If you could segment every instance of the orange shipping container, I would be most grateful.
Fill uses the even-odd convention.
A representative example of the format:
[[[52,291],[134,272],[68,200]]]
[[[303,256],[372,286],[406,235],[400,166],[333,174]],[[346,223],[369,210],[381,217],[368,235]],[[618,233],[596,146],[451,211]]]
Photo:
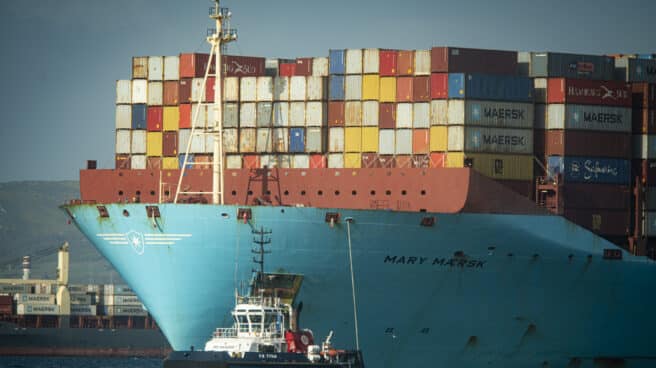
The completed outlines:
[[[191,128],[191,104],[180,104],[179,107],[179,128],[182,129],[187,129]]]
[[[345,105],[343,101],[330,101],[328,104],[328,126],[344,126],[345,109]]]
[[[396,155],[395,158],[395,167],[400,168],[410,168],[413,166],[412,161],[412,156],[410,155]]]
[[[325,168],[327,167],[326,162],[326,158],[324,155],[320,154],[313,154],[311,155],[310,156],[310,168]]]
[[[396,98],[398,102],[413,102],[413,77],[398,77],[396,84]]]
[[[402,75],[414,75],[414,59],[415,53],[413,49],[409,51],[399,51],[397,58],[397,75],[401,76]]]
[[[147,163],[146,168],[149,169],[158,170],[162,168],[162,158],[160,157],[147,157]]]
[[[163,85],[163,101],[164,105],[169,106],[173,106],[178,105],[179,101],[179,85],[178,81],[165,81]]]
[[[413,129],[413,154],[425,154],[429,152],[429,129]]]
[[[244,155],[243,158],[243,167],[247,169],[256,169],[260,168],[260,156],[258,155]]]
[[[430,167],[433,168],[444,168],[445,166],[446,157],[446,153],[431,153],[430,156]]]

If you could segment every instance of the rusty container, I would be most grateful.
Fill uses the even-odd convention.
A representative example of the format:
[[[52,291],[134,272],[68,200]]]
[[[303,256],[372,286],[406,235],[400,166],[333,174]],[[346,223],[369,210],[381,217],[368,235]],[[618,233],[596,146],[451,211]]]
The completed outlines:
[[[344,126],[345,122],[345,105],[344,101],[330,101],[328,104],[328,126]]]
[[[116,155],[115,158],[115,168],[118,169],[122,169],[129,170],[131,165],[131,160],[129,155]]]
[[[362,153],[361,156],[361,168],[373,168],[377,167],[378,163],[378,154],[376,153]]]
[[[164,132],[162,139],[162,155],[168,157],[173,157],[178,155],[178,132],[174,131]],[[186,149],[186,147],[183,148]]]
[[[180,78],[188,78],[203,77],[205,73],[208,64],[209,58],[209,54],[193,53],[182,53],[179,57],[179,74]],[[214,63],[212,63],[210,67],[210,72],[214,74]]]
[[[398,51],[397,58],[397,76],[411,76],[414,74],[414,70],[415,62],[414,64],[415,54],[414,50],[404,50]]]
[[[179,81],[178,98],[179,103],[190,103],[191,101],[192,79],[190,78],[185,78],[187,79],[182,79]]]
[[[431,99],[435,100],[440,99],[448,99],[449,81],[448,74],[444,73],[432,73],[431,76],[430,86],[431,92]]]
[[[158,170],[162,169],[162,158],[160,157],[147,157],[146,168],[152,170]]]
[[[394,129],[396,126],[396,103],[379,103],[379,128],[386,129]]]
[[[495,74],[507,74],[514,75],[518,74],[517,52],[513,51],[490,50],[449,47],[434,47],[431,51],[431,69],[433,73],[472,73]]]
[[[169,106],[173,106],[178,105],[179,101],[179,81],[165,81],[163,84],[163,101],[164,105]]]
[[[295,62],[296,64],[295,71],[295,75],[304,76],[312,76],[312,72],[313,58],[297,58]]]
[[[418,76],[414,78],[413,83],[413,102],[429,102],[431,99],[431,92],[430,85],[431,76]]]
[[[380,76],[397,76],[397,51],[393,50],[379,50],[379,72]]]
[[[413,77],[398,77],[396,83],[396,102],[413,102]]]
[[[591,131],[569,130],[547,130],[545,134],[545,152],[547,156],[579,156],[594,157],[629,158],[631,154],[631,145],[632,139],[630,134],[611,132]]]

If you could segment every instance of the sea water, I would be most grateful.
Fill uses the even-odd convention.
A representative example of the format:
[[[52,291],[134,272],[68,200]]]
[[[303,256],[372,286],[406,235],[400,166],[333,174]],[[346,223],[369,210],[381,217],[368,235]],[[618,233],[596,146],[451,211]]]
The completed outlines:
[[[155,358],[151,359],[143,358],[109,358],[87,357],[48,357],[0,356],[0,368],[161,368],[163,360]]]

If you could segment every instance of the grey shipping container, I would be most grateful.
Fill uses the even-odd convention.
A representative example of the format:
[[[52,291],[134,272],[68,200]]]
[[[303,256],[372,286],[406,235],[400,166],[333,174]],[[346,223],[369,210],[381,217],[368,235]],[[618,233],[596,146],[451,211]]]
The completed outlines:
[[[543,52],[535,52],[531,54],[529,77],[558,77],[599,80],[612,80],[615,72],[615,65],[614,61],[611,57],[595,55],[571,54],[565,53]]]

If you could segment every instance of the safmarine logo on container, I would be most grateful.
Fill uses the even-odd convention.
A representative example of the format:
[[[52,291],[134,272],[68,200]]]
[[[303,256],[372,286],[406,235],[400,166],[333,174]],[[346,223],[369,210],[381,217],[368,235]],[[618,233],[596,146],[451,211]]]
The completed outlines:
[[[604,164],[597,160],[586,159],[581,161],[577,160],[570,161],[570,176],[575,179],[581,179],[585,181],[596,181],[601,178],[608,177],[619,177],[619,170],[617,166],[614,166],[609,163]]]

